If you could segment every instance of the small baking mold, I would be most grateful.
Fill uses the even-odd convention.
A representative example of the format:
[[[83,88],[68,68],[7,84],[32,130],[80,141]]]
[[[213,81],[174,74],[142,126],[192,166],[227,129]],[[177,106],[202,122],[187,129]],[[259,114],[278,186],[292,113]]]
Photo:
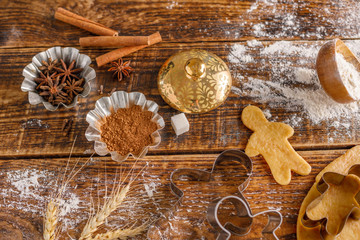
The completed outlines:
[[[131,155],[136,159],[144,157],[147,153],[149,149],[156,147],[160,144],[161,140],[161,136],[159,132],[165,125],[163,118],[157,113],[159,108],[158,104],[150,100],[146,99],[145,95],[139,92],[132,92],[128,93],[123,91],[116,91],[109,97],[104,97],[95,102],[95,109],[90,111],[86,117],[86,121],[90,124],[86,131],[85,135],[88,141],[95,141],[94,148],[95,152],[100,156],[104,156],[110,153],[112,159],[116,161],[124,161]],[[115,112],[120,108],[129,108],[135,105],[139,105],[145,111],[150,111],[154,114],[151,120],[157,124],[158,128],[155,132],[152,133],[153,143],[150,145],[144,147],[141,152],[137,155],[130,152],[126,155],[121,155],[115,151],[109,151],[105,143],[101,139],[101,131],[100,129],[103,119],[108,116]]]
[[[70,47],[63,48],[61,47],[53,47],[37,54],[32,58],[32,62],[23,69],[23,73],[24,79],[21,86],[21,90],[24,92],[28,92],[28,100],[31,105],[36,105],[42,103],[47,110],[54,111],[61,105],[67,108],[71,108],[75,106],[78,100],[78,96],[84,97],[88,96],[91,90],[90,82],[96,78],[96,74],[94,69],[90,67],[91,61],[90,57],[84,54],[80,54],[78,49]],[[43,61],[47,62],[50,57],[53,60],[58,59],[62,59],[65,63],[69,63],[75,60],[76,62],[75,68],[83,68],[83,70],[80,74],[81,79],[83,77],[85,82],[83,87],[84,89],[79,95],[75,96],[72,102],[68,105],[61,103],[59,105],[55,106],[48,102],[40,95],[36,89],[37,84],[34,79],[38,78],[40,72],[39,67],[43,65],[42,62]]]

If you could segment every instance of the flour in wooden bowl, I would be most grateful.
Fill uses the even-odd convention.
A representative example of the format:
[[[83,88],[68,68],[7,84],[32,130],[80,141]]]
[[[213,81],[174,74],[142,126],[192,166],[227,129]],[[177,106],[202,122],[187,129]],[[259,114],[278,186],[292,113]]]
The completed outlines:
[[[351,97],[356,100],[360,100],[360,73],[359,73],[354,65],[346,60],[344,56],[340,53],[336,52],[335,57],[336,55],[336,60],[338,68],[342,81],[348,92]]]

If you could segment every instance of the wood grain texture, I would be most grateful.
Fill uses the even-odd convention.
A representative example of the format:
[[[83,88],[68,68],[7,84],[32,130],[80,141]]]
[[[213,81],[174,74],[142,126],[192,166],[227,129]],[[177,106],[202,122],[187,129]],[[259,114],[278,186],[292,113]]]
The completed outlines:
[[[350,38],[359,37],[360,31],[358,24],[359,20],[358,14],[360,6],[357,0],[336,1],[320,0],[315,2],[311,0],[259,1],[260,0],[242,1],[214,0],[193,1],[189,0],[171,1],[153,1],[139,0],[130,2],[109,0],[95,1],[69,1],[63,0],[49,1],[16,1],[6,0],[1,3],[7,7],[0,8],[0,44],[1,48],[20,47],[32,47],[62,45],[78,45],[78,37],[90,36],[88,32],[54,19],[53,15],[56,8],[63,7],[89,19],[100,23],[119,31],[121,35],[148,35],[160,30],[165,41],[187,42],[212,41],[233,41],[246,40],[254,38],[270,40],[297,39],[327,39],[337,37]]]
[[[114,88],[118,90],[143,92],[147,98],[158,103],[167,126],[161,131],[162,142],[158,148],[151,150],[146,158],[138,161],[134,168],[133,177],[145,166],[134,183],[134,188],[122,207],[108,220],[107,229],[148,220],[153,220],[173,206],[177,200],[169,188],[169,178],[171,171],[183,167],[209,170],[218,153],[226,149],[239,148],[243,150],[251,133],[240,121],[241,110],[248,104],[253,104],[267,111],[270,121],[294,123],[299,119],[300,124],[294,124],[295,133],[290,142],[313,168],[309,176],[293,175],[291,183],[286,186],[277,185],[271,176],[268,167],[262,157],[255,157],[253,173],[249,187],[243,192],[254,212],[270,209],[280,209],[285,221],[277,232],[280,239],[296,239],[296,222],[301,203],[314,181],[314,177],[329,163],[349,148],[360,143],[360,122],[356,115],[343,119],[312,122],[302,107],[293,107],[274,98],[261,100],[261,94],[254,96],[243,90],[252,78],[271,82],[278,79],[284,79],[283,83],[291,88],[302,87],[301,83],[291,80],[294,76],[291,68],[315,69],[315,57],[324,40],[339,37],[345,39],[360,39],[360,4],[358,0],[331,1],[325,0],[293,0],[271,1],[254,0],[238,1],[219,0],[201,1],[184,0],[174,1],[146,0],[124,1],[106,0],[70,1],[64,0],[46,1],[2,0],[0,8],[0,228],[0,239],[41,239],[42,229],[42,214],[63,175],[72,143],[77,137],[73,155],[81,158],[76,169],[83,165],[88,157],[93,153],[93,144],[86,140],[84,134],[88,125],[85,120],[87,112],[94,108],[95,101],[101,97],[96,91],[104,85],[104,97]],[[97,68],[94,60],[92,65],[96,71],[97,78],[92,84],[90,97],[80,99],[79,104],[73,108],[49,112],[42,105],[32,106],[28,103],[28,95],[20,90],[23,69],[35,54],[54,46],[74,46],[93,59],[111,49],[94,48],[80,49],[79,38],[93,35],[85,31],[54,19],[54,12],[57,7],[62,7],[119,31],[121,36],[149,35],[160,30],[163,42],[129,55],[125,60],[131,60],[135,71],[130,78],[118,83],[105,68]],[[158,93],[156,80],[158,71],[166,59],[180,50],[196,48],[205,49],[218,55],[228,63],[234,80],[234,88],[226,102],[217,109],[203,115],[187,115],[191,127],[189,132],[177,137],[171,128],[170,117],[178,112],[168,106]],[[78,238],[92,207],[97,207],[112,188],[132,168],[134,160],[130,159],[121,164],[104,157],[95,156],[73,180],[65,192],[61,217],[61,239]],[[169,239],[199,239],[201,235],[208,239],[214,239],[216,235],[205,220],[205,211],[208,203],[216,197],[235,193],[245,171],[238,169],[223,169],[210,183],[203,183],[187,181],[177,183],[185,192],[184,202],[159,234]],[[264,54],[264,49],[281,41],[286,40],[294,46],[303,46],[294,54],[288,54],[280,51],[275,54]],[[252,231],[245,239],[260,239],[263,221],[256,219]],[[73,126],[68,136],[64,136],[61,129],[63,121],[74,117]],[[309,89],[314,88],[313,83],[306,83],[303,88]],[[233,46],[239,47],[239,54],[234,56]],[[70,166],[74,166],[77,158],[71,157]],[[255,43],[245,41],[257,39],[256,47],[250,46]],[[137,239],[146,239],[144,234]],[[351,42],[356,46],[359,40]]]
[[[11,234],[15,236],[19,230],[24,234],[23,239],[37,239],[36,234],[42,234],[42,212],[46,203],[57,187],[56,180],[63,176],[68,158],[53,158],[35,159],[4,160],[0,160],[1,176],[0,196],[2,200],[0,204],[0,220],[12,226],[2,225],[5,231],[0,231],[0,234]],[[185,167],[206,170],[210,170],[217,154],[195,154],[197,155],[149,156],[137,162],[133,176],[139,173],[140,169],[145,166],[135,182],[136,186],[123,206],[116,212],[110,220],[108,226],[123,226],[124,222],[132,222],[139,221],[149,218],[154,220],[159,213],[163,213],[175,203],[176,199],[169,189],[169,177],[171,172],[177,168]],[[297,215],[301,203],[307,192],[312,185],[315,177],[325,166],[344,152],[343,150],[331,151],[301,151],[300,154],[312,165],[313,170],[309,176],[300,176],[294,173],[290,185],[284,186],[276,184],[265,161],[260,157],[253,158],[254,162],[253,174],[248,188],[243,192],[254,213],[268,209],[279,209],[284,217],[284,222],[276,234],[282,239],[296,239],[295,234]],[[120,164],[103,157],[94,157],[74,179],[70,184],[64,196],[64,205],[68,207],[66,214],[60,217],[62,226],[66,226],[62,235],[65,240],[68,235],[77,237],[88,215],[92,200],[94,206],[103,201],[106,186],[109,194],[113,185],[119,181],[119,174],[124,178],[135,162],[132,158]],[[200,239],[200,235],[205,235],[212,240],[215,236],[205,219],[205,213],[208,202],[217,197],[237,193],[237,186],[243,181],[245,172],[241,168],[229,169],[221,169],[213,174],[213,181],[206,183],[187,181],[176,182],[181,189],[186,193],[181,206],[169,223],[175,228],[160,233],[164,236],[173,237],[180,233],[175,229],[182,229],[181,235],[187,239]],[[247,239],[260,239],[261,225],[257,218],[254,227]],[[81,158],[76,170],[86,162],[86,158]],[[78,158],[71,158],[69,166],[73,167]]]
[[[250,97],[245,94],[239,95],[232,93],[223,105],[217,109],[201,115],[187,115],[191,127],[189,132],[176,138],[170,123],[170,117],[178,112],[167,105],[162,99],[158,92],[156,79],[158,71],[165,60],[173,54],[184,49],[203,48],[216,54],[226,61],[233,44],[224,45],[220,43],[199,43],[177,44],[162,43],[133,54],[125,59],[131,59],[135,71],[130,78],[118,83],[105,68],[98,68],[93,64],[97,74],[97,78],[92,84],[92,90],[88,98],[80,98],[78,105],[71,109],[60,109],[54,112],[47,111],[42,104],[33,106],[28,103],[27,94],[21,92],[20,87],[23,79],[21,72],[25,65],[31,62],[31,58],[39,52],[46,50],[46,48],[30,48],[22,49],[20,56],[17,49],[7,49],[0,50],[0,93],[2,97],[0,101],[0,132],[2,136],[7,136],[3,141],[0,147],[0,155],[7,156],[29,156],[49,154],[53,155],[63,154],[64,146],[70,146],[76,135],[77,139],[74,154],[90,153],[94,145],[86,140],[84,134],[88,125],[85,119],[87,113],[94,108],[95,101],[101,97],[97,91],[100,85],[104,85],[104,97],[114,88],[130,92],[137,91],[144,93],[148,99],[153,100],[161,106],[159,112],[163,117],[167,126],[161,131],[162,141],[160,145],[149,154],[163,154],[201,151],[212,152],[232,148],[244,148],[251,133],[241,122],[240,117],[243,108],[249,104],[254,104],[264,109],[271,110],[272,117],[268,120],[273,121],[285,122],[292,118],[300,118],[302,124],[294,126],[295,134],[289,141],[298,149],[310,149],[348,147],[355,145],[359,142],[360,130],[358,121],[347,119],[349,126],[345,128],[341,127],[335,128],[330,121],[325,121],[319,124],[312,123],[301,108],[284,107],[281,101],[274,107],[275,99],[270,99],[261,104],[257,98]],[[241,88],[246,81],[251,78],[257,78],[271,81],[272,70],[274,66],[272,56],[260,56],[258,49],[250,50],[246,53],[255,58],[254,62],[231,66],[235,87]],[[314,68],[315,59],[309,58],[303,59],[294,55],[291,59],[293,66]],[[61,129],[64,120],[74,116],[74,124],[69,136],[63,136]],[[107,50],[81,49],[81,52],[87,54],[93,59]],[[321,46],[321,42],[298,42],[298,44],[306,44],[310,47],[315,46]],[[264,42],[266,46],[274,42]],[[295,87],[297,83],[288,82]],[[291,60],[286,57],[285,62]]]

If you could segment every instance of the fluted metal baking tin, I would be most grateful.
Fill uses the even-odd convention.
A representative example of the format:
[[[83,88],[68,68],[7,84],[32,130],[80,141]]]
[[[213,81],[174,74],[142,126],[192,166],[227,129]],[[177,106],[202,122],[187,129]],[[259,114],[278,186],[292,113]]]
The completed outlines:
[[[163,118],[157,113],[159,106],[155,102],[146,99],[145,95],[139,92],[132,92],[128,93],[123,91],[116,91],[109,97],[104,97],[96,101],[95,105],[95,109],[90,111],[86,117],[86,121],[90,124],[86,131],[85,135],[88,141],[95,141],[94,148],[95,152],[100,156],[104,156],[110,153],[113,160],[118,161],[124,161],[131,155],[135,158],[141,158],[145,156],[148,151],[149,147],[155,147],[159,145],[161,141],[161,137],[159,132],[165,125]],[[139,105],[144,110],[150,111],[154,113],[152,121],[158,124],[158,130],[151,134],[154,140],[154,144],[144,147],[144,148],[139,155],[137,155],[130,153],[124,156],[121,155],[114,151],[109,151],[105,143],[101,141],[101,132],[100,130],[101,122],[105,117],[110,115],[112,112],[116,112],[120,108],[128,108],[134,105]]]
[[[83,92],[78,95],[73,99],[72,103],[68,105],[61,103],[64,107],[69,108],[73,107],[77,104],[78,96],[84,97],[88,96],[91,90],[90,82],[96,78],[96,74],[94,69],[89,66],[91,62],[90,57],[84,54],[80,54],[78,49],[70,47],[63,48],[61,47],[53,47],[37,54],[32,58],[32,63],[28,64],[23,70],[24,79],[21,86],[21,90],[24,92],[28,92],[28,97],[30,105],[36,105],[42,103],[47,110],[54,111],[59,107],[59,105],[55,106],[44,100],[38,93],[35,89],[37,85],[34,79],[38,77],[40,72],[39,67],[42,66],[42,61],[48,61],[48,57],[53,60],[58,59],[62,59],[66,62],[70,62],[75,59],[76,63],[75,68],[84,68],[80,75],[85,80]]]

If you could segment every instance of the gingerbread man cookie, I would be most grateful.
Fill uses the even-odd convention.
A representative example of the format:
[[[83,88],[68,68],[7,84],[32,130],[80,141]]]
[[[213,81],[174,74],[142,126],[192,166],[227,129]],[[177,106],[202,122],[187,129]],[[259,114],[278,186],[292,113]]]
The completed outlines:
[[[342,230],[349,217],[353,216],[353,218],[358,220],[360,216],[360,207],[357,196],[360,192],[360,179],[357,175],[350,174],[346,176],[332,172],[328,172],[323,175],[323,180],[326,184],[325,192],[323,188],[324,182],[320,187],[318,183],[318,189],[322,195],[317,198],[308,205],[306,210],[306,214],[310,221],[318,224],[322,221],[325,226],[326,232],[325,236],[337,236]]]
[[[291,179],[291,170],[301,175],[308,175],[311,171],[311,167],[293,148],[290,144],[287,139],[293,135],[294,131],[289,125],[283,123],[273,122],[269,122],[265,117],[261,110],[257,107],[249,105],[243,110],[241,118],[245,126],[254,131],[248,141],[245,151],[246,154],[251,157],[259,154],[263,156],[270,168],[272,174],[277,183],[284,185],[289,184]]]
[[[360,164],[360,146],[355,146],[329,164],[316,176],[314,184],[309,191],[302,204],[298,215],[297,228],[297,240],[315,240],[324,239],[324,227],[322,223],[311,227],[304,225],[304,215],[312,209],[311,205],[318,203],[317,199],[321,199],[324,197],[321,192],[319,192],[318,186],[322,179],[329,173],[333,174],[335,173],[347,176],[351,176],[348,174],[354,174],[352,170],[355,166]],[[343,220],[336,220],[337,224],[340,224],[340,229],[337,225],[335,234],[338,233],[336,236],[336,240],[360,239],[360,225],[359,215],[349,216],[349,217],[343,226],[342,225]],[[342,206],[339,210],[339,206],[333,205],[333,202],[338,202],[335,204],[339,204],[347,206],[350,203],[345,199],[351,199],[346,197],[343,193],[337,193],[335,194],[331,194],[330,202],[326,203],[334,210],[330,213],[331,215],[326,216],[326,219],[333,218],[337,219],[342,218],[339,213],[343,216]],[[355,188],[353,188],[347,184],[346,189],[341,189],[341,191],[347,190],[349,186],[351,190],[350,193],[356,193],[358,190],[357,186],[358,182],[353,176],[353,180],[355,180]],[[329,233],[334,232],[327,227],[325,237],[329,237]],[[326,209],[322,207],[318,207],[319,212],[324,212]],[[355,174],[359,177],[360,171]],[[355,203],[354,207],[359,206],[354,202]],[[324,222],[326,226],[328,222]]]

